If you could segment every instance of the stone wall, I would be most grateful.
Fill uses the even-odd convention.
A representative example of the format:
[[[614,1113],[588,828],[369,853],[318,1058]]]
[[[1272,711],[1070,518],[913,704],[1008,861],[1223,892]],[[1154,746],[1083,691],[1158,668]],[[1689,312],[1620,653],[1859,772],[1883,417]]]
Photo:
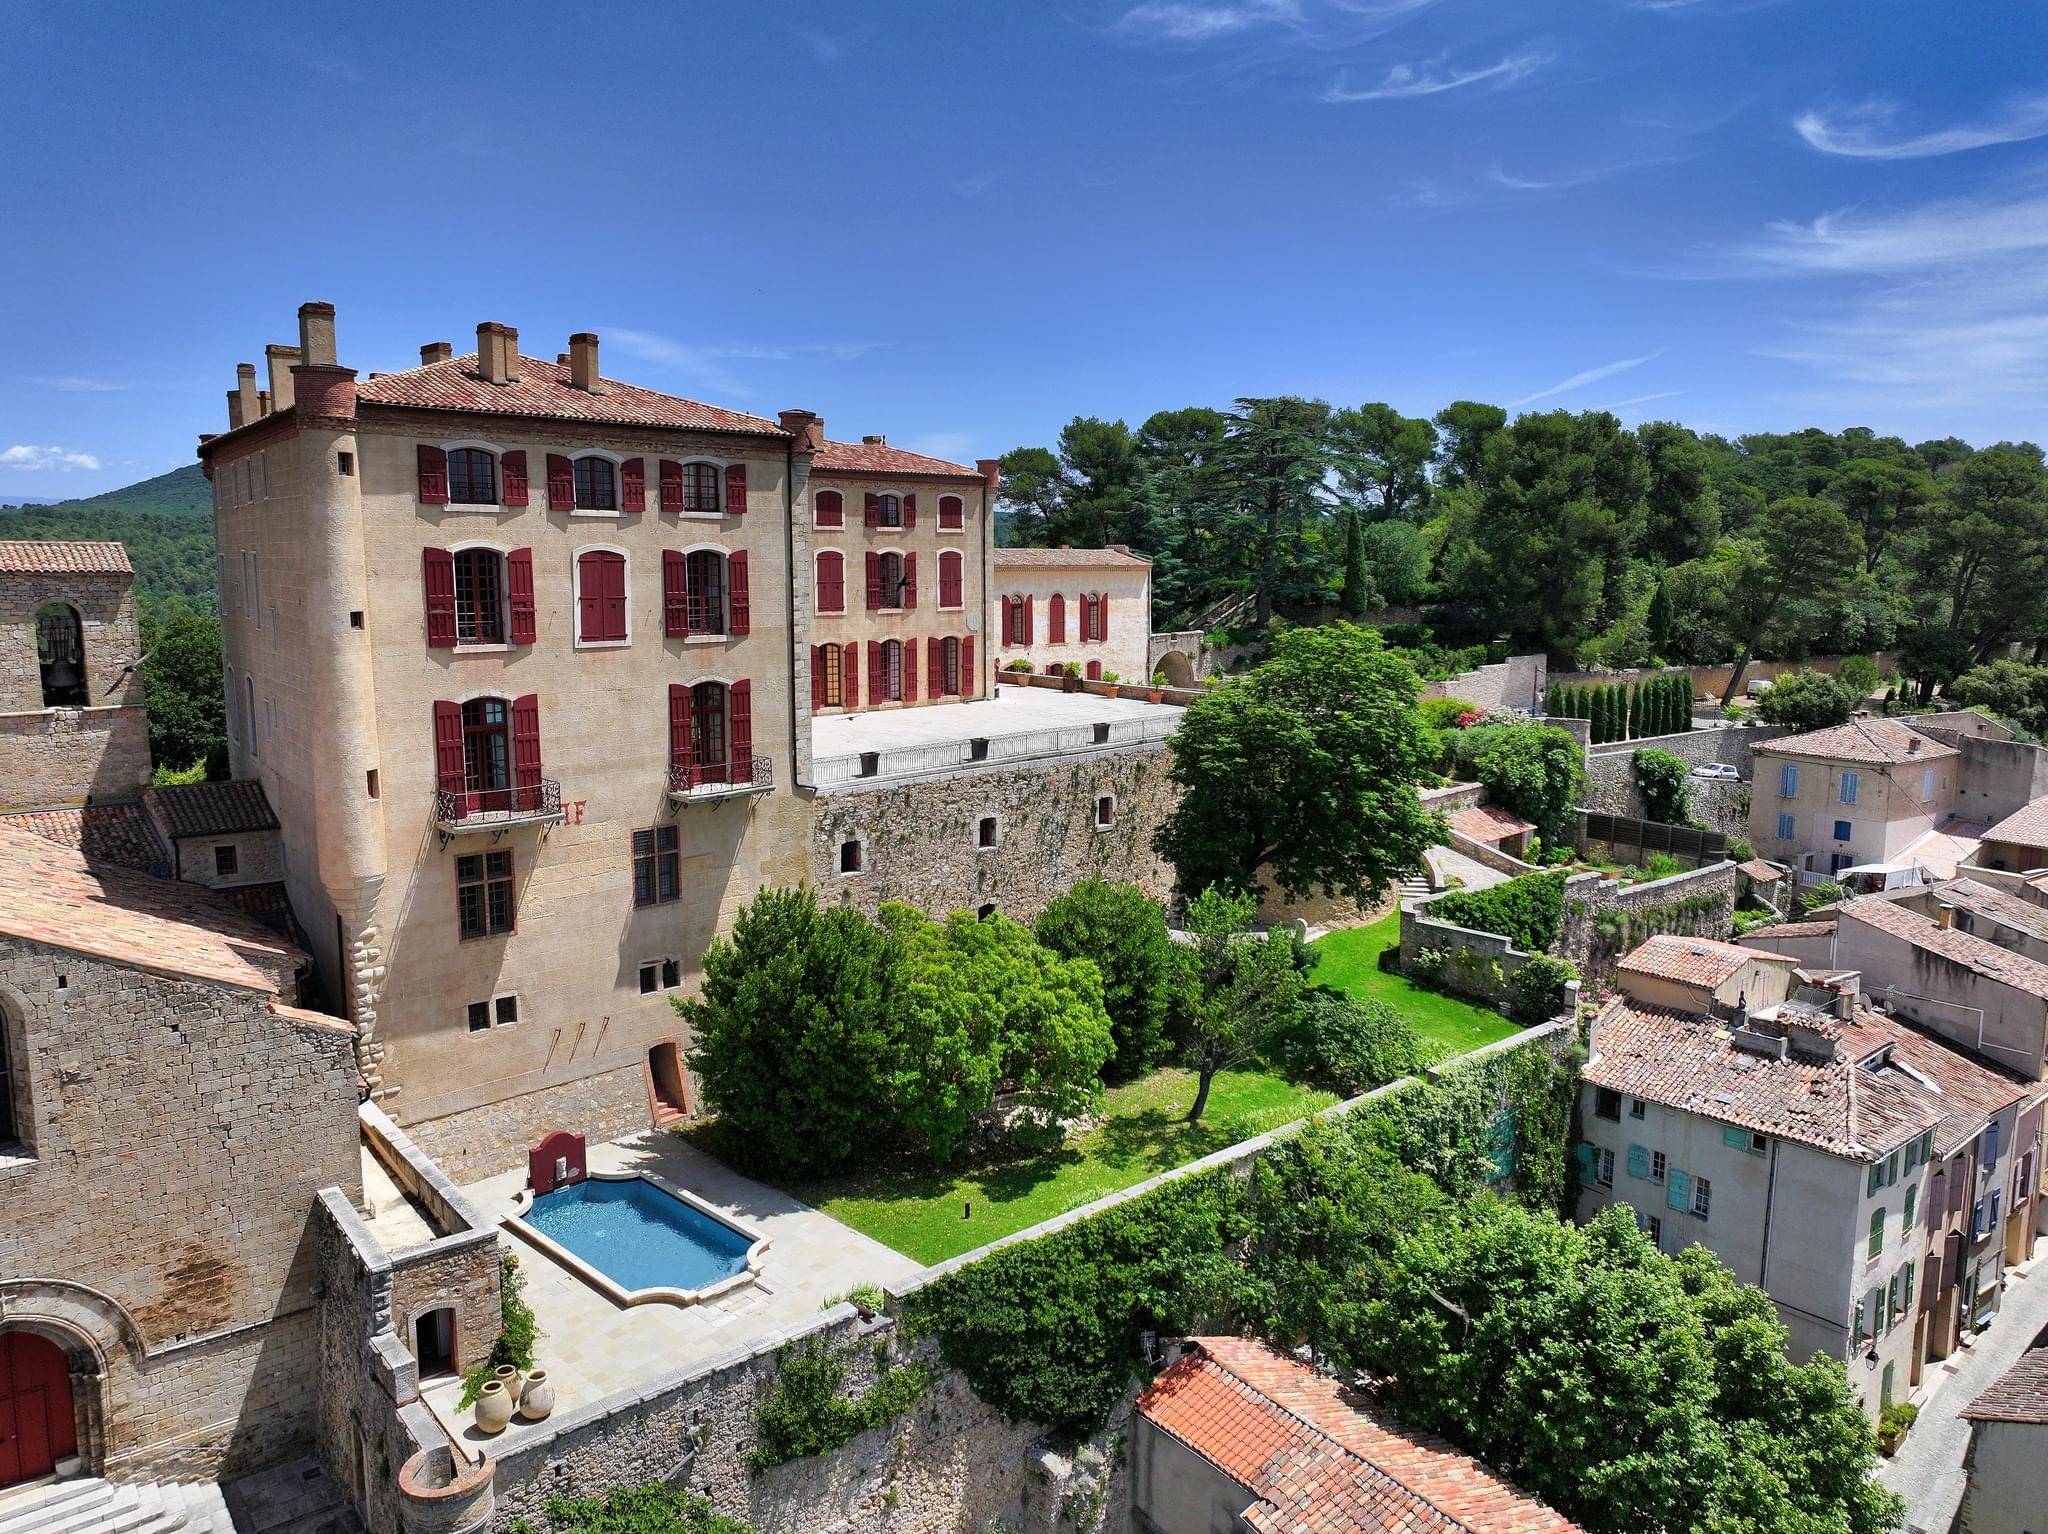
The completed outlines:
[[[553,1085],[499,1102],[407,1126],[407,1132],[425,1154],[457,1181],[473,1181],[523,1164],[526,1152],[554,1129],[572,1129],[594,1142],[614,1139],[649,1128],[652,1112],[645,1064],[638,1063]]]
[[[1422,691],[1423,696],[1461,698],[1485,709],[1508,707],[1534,712],[1542,708],[1547,686],[1545,657],[1540,654],[1514,656],[1502,662],[1485,665],[1443,681],[1424,681]]]
[[[0,811],[77,805],[88,801],[132,800],[149,781],[151,771],[140,672],[130,668],[141,654],[131,576],[125,573],[11,572],[0,576]],[[79,615],[88,706],[45,708],[34,618],[39,607],[62,603]]]
[[[1694,766],[1717,762],[1733,767],[1746,780],[1754,776],[1754,749],[1797,731],[1783,725],[1700,729],[1590,747],[1586,755],[1586,783],[1579,807],[1606,813],[1642,818],[1646,812],[1635,784],[1633,756],[1638,749],[1660,749]],[[1738,835],[1743,830],[1747,807],[1728,824],[1708,821],[1714,828]],[[1702,800],[1701,788],[1734,789],[1734,784],[1713,785],[1703,780],[1691,780],[1696,802]],[[1726,816],[1728,800],[1717,797],[1705,800],[1709,807]]]
[[[1688,667],[1642,668],[1609,672],[1565,672],[1551,675],[1550,682],[1568,685],[1581,683],[1604,684],[1632,681],[1676,670],[1689,673],[1696,696],[1710,696],[1718,702],[1733,670],[1732,663]],[[1836,674],[1845,656],[1817,656],[1801,661],[1752,661],[1744,671],[1744,680],[1772,680],[1788,673],[1810,669]],[[1881,672],[1897,668],[1897,658],[1893,652],[1878,652],[1871,657]]]
[[[1489,1005],[1499,1004],[1508,995],[1513,974],[1532,958],[1504,936],[1463,927],[1428,916],[1428,902],[1413,902],[1402,906],[1400,929],[1400,963],[1404,972],[1413,971],[1426,950],[1441,956],[1440,974],[1434,977],[1445,989]],[[1438,968],[1424,959],[1424,971]]]
[[[1651,934],[1669,932],[1725,939],[1731,934],[1738,879],[1735,862],[1725,861],[1652,881],[1624,884],[1590,872],[1575,874],[1565,881],[1562,931],[1551,952],[1572,959],[1586,981],[1611,981],[1617,960]]]
[[[1133,882],[1163,901],[1172,893],[1172,870],[1152,849],[1152,836],[1178,800],[1168,776],[1169,752],[1162,745],[970,772],[940,779],[821,795],[814,803],[810,877],[825,900],[850,903],[873,914],[884,901],[905,901],[935,915],[992,905],[1007,916],[1028,923],[1051,898],[1090,877]],[[862,844],[859,872],[841,873],[841,847],[850,840]],[[996,846],[985,850],[978,846],[980,821],[991,816],[997,821]],[[1105,794],[1113,799],[1113,823],[1105,829],[1096,824],[1097,799]]]
[[[141,706],[97,706],[0,713],[0,812],[133,800],[151,778],[146,712]]]

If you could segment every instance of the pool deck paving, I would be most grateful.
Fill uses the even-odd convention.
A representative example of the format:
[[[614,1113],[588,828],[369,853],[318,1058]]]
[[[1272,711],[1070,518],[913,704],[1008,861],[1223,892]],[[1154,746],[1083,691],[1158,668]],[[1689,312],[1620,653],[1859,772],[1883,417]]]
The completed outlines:
[[[742,1176],[663,1130],[588,1147],[589,1171],[653,1171],[769,1239],[757,1282],[693,1307],[660,1302],[620,1306],[525,1239],[501,1227],[500,1240],[517,1255],[527,1279],[526,1295],[543,1333],[536,1353],[556,1389],[556,1412],[591,1402],[811,1318],[858,1283],[884,1283],[918,1273],[921,1265],[781,1191]],[[502,1451],[535,1428],[518,1422],[494,1438],[476,1432],[468,1412],[457,1411],[461,1381],[447,1378],[424,1389],[426,1402],[462,1443]],[[464,1191],[489,1216],[509,1215],[526,1179],[521,1169],[466,1184]]]

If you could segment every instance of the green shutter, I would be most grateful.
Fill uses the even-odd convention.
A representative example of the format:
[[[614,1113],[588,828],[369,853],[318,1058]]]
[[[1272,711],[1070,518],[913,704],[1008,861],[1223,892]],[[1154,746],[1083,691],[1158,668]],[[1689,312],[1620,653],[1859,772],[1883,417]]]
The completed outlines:
[[[1923,1162],[1931,1162],[1933,1155],[1933,1131],[1930,1129],[1923,1134],[1922,1141],[1922,1149],[1921,1153]]]
[[[1581,1183],[1592,1185],[1595,1181],[1595,1171],[1597,1163],[1596,1148],[1591,1142],[1581,1141],[1575,1149]]]
[[[1915,1264],[1909,1261],[1902,1270],[1902,1303],[1904,1311],[1910,1316],[1913,1307],[1915,1270]]]
[[[1882,1250],[1885,1219],[1885,1211],[1881,1207],[1871,1214],[1867,1250],[1867,1256],[1876,1257]]]
[[[1639,1145],[1632,1145],[1628,1148],[1627,1165],[1629,1176],[1641,1179],[1647,1179],[1649,1175],[1650,1156],[1647,1148]]]
[[[1747,1131],[1733,1126],[1726,1126],[1723,1131],[1723,1142],[1725,1147],[1745,1151],[1749,1148],[1749,1135]]]
[[[1865,1302],[1859,1298],[1855,1303],[1852,1326],[1852,1349],[1860,1347],[1865,1332],[1866,1310]]]
[[[1909,1235],[1913,1225],[1917,1201],[1917,1187],[1910,1187],[1907,1192],[1902,1213],[1902,1231]]]
[[[1869,1171],[1866,1190],[1867,1196],[1874,1196],[1880,1188],[1882,1173],[1882,1162],[1872,1164]]]
[[[1684,1213],[1691,1208],[1691,1175],[1682,1169],[1671,1168],[1667,1175],[1667,1208]]]

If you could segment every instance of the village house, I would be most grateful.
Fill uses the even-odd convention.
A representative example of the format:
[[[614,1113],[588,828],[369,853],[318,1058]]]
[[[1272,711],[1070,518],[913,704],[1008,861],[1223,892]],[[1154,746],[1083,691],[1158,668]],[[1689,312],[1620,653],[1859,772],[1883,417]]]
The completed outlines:
[[[1785,1322],[1795,1360],[1820,1352],[1847,1363],[1852,1385],[1870,1413],[1916,1386],[1927,1362],[1944,1357],[1997,1312],[2005,1265],[2030,1249],[2037,1221],[2043,1087],[1866,1004],[1850,979],[1815,985],[1790,956],[1700,940],[1659,938],[1629,955],[1620,968],[1623,990],[1594,1018],[1582,1086],[1581,1218],[1611,1204],[1628,1204],[1658,1247],[1672,1254],[1697,1241],[1710,1247],[1739,1279],[1765,1289]]]
[[[2041,1468],[2048,1459],[2048,1347],[2036,1346],[1962,1409],[1962,1417],[1970,1425],[1970,1441],[1964,1462],[1968,1477],[1955,1526],[1962,1534],[2026,1534],[2043,1526]]]
[[[2019,874],[2038,874],[2048,870],[2048,796],[2032,800],[1985,831],[1973,862],[1984,869]]]
[[[993,553],[1000,657],[1004,669],[1021,660],[1029,670],[1043,674],[1072,664],[1088,679],[1114,678],[1128,685],[1144,685],[1150,677],[1151,562],[1120,544],[1097,549],[1053,548],[999,548]],[[1191,677],[1176,683],[1189,686]]]

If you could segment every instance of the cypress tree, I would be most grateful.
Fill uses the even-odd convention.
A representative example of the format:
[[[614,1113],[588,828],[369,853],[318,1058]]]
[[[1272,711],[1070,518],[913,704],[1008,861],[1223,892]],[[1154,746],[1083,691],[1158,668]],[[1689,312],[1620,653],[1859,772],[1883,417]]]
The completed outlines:
[[[1627,732],[1629,737],[1638,738],[1647,732],[1643,728],[1643,710],[1644,698],[1641,683],[1632,682],[1627,685]]]
[[[1547,689],[1545,697],[1545,712],[1549,715],[1555,716],[1562,714],[1562,702],[1563,688],[1558,684],[1552,683]]]
[[[1664,583],[1660,576],[1647,613],[1647,639],[1654,656],[1661,658],[1669,651],[1671,643],[1671,610]]]
[[[1595,744],[1609,743],[1613,739],[1612,728],[1611,688],[1603,686],[1595,689],[1592,739]]]
[[[1362,615],[1368,610],[1373,594],[1373,586],[1367,571],[1359,513],[1354,507],[1347,510],[1345,525],[1345,561],[1339,598],[1340,609],[1345,616],[1354,618]]]

